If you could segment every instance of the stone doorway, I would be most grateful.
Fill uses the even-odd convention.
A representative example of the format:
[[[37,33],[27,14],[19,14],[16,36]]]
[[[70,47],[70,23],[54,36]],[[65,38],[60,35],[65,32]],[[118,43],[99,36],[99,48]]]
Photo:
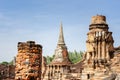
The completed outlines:
[[[87,79],[90,79],[90,74],[87,74]]]
[[[29,79],[30,80],[37,80],[34,76],[30,76]]]

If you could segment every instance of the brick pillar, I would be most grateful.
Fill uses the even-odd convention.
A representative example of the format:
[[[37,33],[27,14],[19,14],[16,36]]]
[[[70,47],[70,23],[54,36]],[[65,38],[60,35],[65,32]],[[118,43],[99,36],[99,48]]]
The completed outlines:
[[[18,79],[25,80],[41,80],[41,71],[42,57],[42,46],[38,44],[34,44],[36,43],[33,41],[28,41],[26,42],[19,42],[18,45],[18,53],[16,57],[16,64],[15,71],[16,77],[15,75],[15,80],[20,80]]]

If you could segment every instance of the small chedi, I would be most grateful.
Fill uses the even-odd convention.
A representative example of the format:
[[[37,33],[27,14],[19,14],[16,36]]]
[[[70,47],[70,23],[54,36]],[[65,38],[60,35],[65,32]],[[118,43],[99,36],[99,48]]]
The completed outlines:
[[[68,53],[67,48],[64,41],[63,30],[62,24],[61,22],[60,31],[59,38],[58,42],[57,47],[55,50],[54,56],[55,55],[53,60],[52,61],[48,66],[47,64],[47,69],[45,75],[44,77],[43,75],[43,80],[66,80],[65,77],[65,73],[69,73],[70,71],[70,67],[71,63],[68,57]]]
[[[42,65],[41,67],[42,63],[42,46],[38,44],[34,44],[36,43],[33,41],[29,41],[25,42],[19,42],[18,45],[18,53],[16,57],[16,61],[15,74],[16,74],[15,76],[15,80],[41,80],[41,69]]]

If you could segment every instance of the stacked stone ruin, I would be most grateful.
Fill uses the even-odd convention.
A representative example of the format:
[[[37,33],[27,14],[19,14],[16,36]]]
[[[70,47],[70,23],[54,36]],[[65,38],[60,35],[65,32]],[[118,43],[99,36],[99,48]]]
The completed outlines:
[[[38,44],[37,43],[36,45],[34,41],[29,41],[25,42],[19,42],[18,45],[18,53],[16,57],[16,62],[15,75],[16,73],[15,77],[15,80],[41,80],[41,70],[42,56],[42,46]]]
[[[97,75],[99,75],[109,74],[109,71],[105,68],[108,68],[110,61],[113,57],[114,56],[113,51],[114,53],[114,49],[113,45],[114,41],[112,36],[112,32],[108,31],[109,28],[107,23],[106,22],[106,17],[102,15],[96,15],[98,16],[93,16],[92,19],[91,23],[89,27],[89,32],[87,34],[87,38],[86,45],[87,49],[86,51],[84,65],[84,69],[82,73],[82,80],[91,79],[93,79],[97,80],[97,76],[99,77],[99,80],[103,79],[102,78],[102,75],[101,77]],[[96,76],[96,79],[95,78]]]

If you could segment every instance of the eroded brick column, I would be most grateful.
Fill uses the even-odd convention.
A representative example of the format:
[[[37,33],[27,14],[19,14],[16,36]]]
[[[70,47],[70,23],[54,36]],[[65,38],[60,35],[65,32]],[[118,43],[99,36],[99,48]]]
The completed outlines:
[[[15,71],[16,77],[15,75],[15,80],[41,80],[41,70],[42,56],[42,46],[38,44],[34,44],[36,43],[33,41],[28,41],[26,42],[18,42],[18,53],[16,57],[16,64]]]

